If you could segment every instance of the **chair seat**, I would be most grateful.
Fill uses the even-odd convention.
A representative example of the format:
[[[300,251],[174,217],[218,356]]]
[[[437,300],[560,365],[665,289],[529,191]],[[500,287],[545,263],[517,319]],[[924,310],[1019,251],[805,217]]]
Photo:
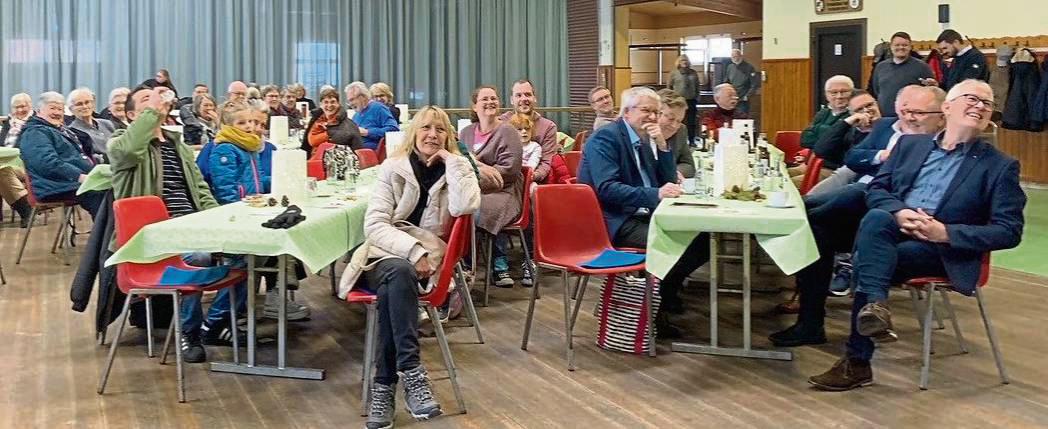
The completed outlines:
[[[377,295],[369,292],[358,289],[355,289],[350,291],[346,298],[346,301],[352,303],[370,304],[377,301]]]
[[[953,287],[949,279],[945,277],[918,277],[903,282],[903,284],[907,286],[918,287],[926,287],[931,284],[935,284],[941,287]]]
[[[146,289],[177,290],[185,294],[189,294],[222,289],[246,280],[246,271],[242,270],[235,270],[231,269],[225,277],[207,285],[167,285],[159,284],[159,278],[152,279],[134,278],[136,276],[130,275],[121,277],[120,289],[126,293],[129,289]]]
[[[536,259],[536,263],[549,265],[575,273],[586,275],[608,275],[645,270],[645,263],[619,267],[596,269],[582,267],[582,264],[592,260],[599,255],[593,255],[577,255],[565,256],[548,259]]]

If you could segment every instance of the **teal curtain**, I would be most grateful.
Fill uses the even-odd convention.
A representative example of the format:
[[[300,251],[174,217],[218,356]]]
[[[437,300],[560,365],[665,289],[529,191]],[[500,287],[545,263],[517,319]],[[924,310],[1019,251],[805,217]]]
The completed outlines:
[[[65,92],[84,85],[98,93],[99,110],[105,105],[108,92],[119,85],[131,87],[153,76],[158,68],[167,68],[180,95],[188,94],[196,82],[207,83],[220,98],[231,80],[283,84],[301,81],[313,96],[321,85],[330,84],[340,89],[351,81],[386,82],[392,86],[398,101],[414,108],[430,103],[448,107],[468,107],[471,89],[482,83],[502,88],[503,105],[508,105],[510,85],[517,79],[528,77],[535,82],[540,105],[567,106],[566,1],[560,0],[34,0],[3,0],[0,4],[0,112],[7,112],[9,96],[26,91],[35,97],[45,90]]]

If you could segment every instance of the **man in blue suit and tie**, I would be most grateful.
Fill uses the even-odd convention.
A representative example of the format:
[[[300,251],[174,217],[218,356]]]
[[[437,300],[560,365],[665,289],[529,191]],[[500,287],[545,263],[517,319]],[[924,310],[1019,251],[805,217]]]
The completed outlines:
[[[579,170],[579,182],[592,186],[602,207],[603,216],[613,243],[617,247],[646,248],[650,216],[662,199],[679,197],[683,191],[677,180],[676,164],[672,151],[659,127],[660,98],[652,89],[637,86],[623,92],[620,118],[596,131],[587,141]],[[678,330],[669,325],[664,313],[683,313],[683,306],[677,294],[687,275],[709,260],[708,234],[702,233],[696,237],[660,285],[662,304],[657,319],[659,336],[667,338],[679,335]]]
[[[846,354],[827,372],[809,378],[809,383],[822,390],[842,391],[872,384],[871,362],[875,342],[895,341],[887,299],[890,286],[899,281],[920,276],[947,276],[959,293],[973,294],[981,271],[981,261],[987,252],[1015,247],[1019,244],[1023,228],[1023,213],[1026,197],[1019,185],[1020,163],[979,138],[995,107],[992,89],[983,81],[967,80],[951,88],[941,109],[946,120],[946,130],[934,136],[903,136],[869,186],[866,197],[869,210],[860,223],[855,249],[856,289]]]

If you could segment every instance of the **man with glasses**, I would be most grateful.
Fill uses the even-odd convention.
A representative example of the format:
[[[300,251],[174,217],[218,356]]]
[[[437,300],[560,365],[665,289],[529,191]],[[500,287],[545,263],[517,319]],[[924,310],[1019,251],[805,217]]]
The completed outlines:
[[[684,191],[677,182],[678,176],[673,152],[658,123],[661,99],[657,93],[647,87],[634,87],[623,92],[620,119],[599,129],[587,141],[579,170],[578,181],[593,188],[600,203],[609,236],[616,247],[646,248],[651,214],[662,199],[679,197]],[[659,337],[672,338],[680,335],[680,331],[669,324],[666,314],[683,312],[683,306],[677,294],[686,276],[706,262],[709,256],[708,234],[702,233],[695,238],[660,285],[662,304],[656,319]]]
[[[912,85],[902,89],[896,99],[898,118],[890,117],[877,120],[870,134],[844,156],[848,168],[839,169],[826,183],[846,174],[850,176],[847,183],[833,190],[809,195],[804,198],[808,220],[820,254],[820,258],[796,274],[798,319],[796,323],[787,329],[773,334],[769,338],[778,348],[825,343],[824,323],[827,292],[840,296],[847,294],[852,276],[852,259],[850,255],[859,223],[866,212],[865,196],[867,186],[901,137],[910,134],[936,134],[943,126],[942,114],[938,110],[945,98],[945,93],[937,87],[925,87]]]
[[[607,87],[599,86],[590,90],[588,98],[593,109],[596,115],[593,126],[594,131],[607,124],[615,122],[617,118],[614,109],[614,100],[611,92]]]
[[[870,94],[862,90],[853,90],[847,105],[847,116],[842,120],[836,121],[832,127],[822,133],[812,148],[815,155],[823,159],[823,167],[819,174],[820,181],[831,177],[844,163],[844,154],[851,148],[863,140],[872,129],[873,123],[881,117],[880,111],[876,101]],[[795,175],[791,178],[798,187],[803,179],[803,175]],[[835,180],[836,184],[841,180]]]
[[[116,128],[110,120],[95,118],[95,110],[96,106],[95,95],[91,90],[85,87],[81,87],[70,92],[68,99],[68,107],[73,114],[74,120],[68,125],[72,129],[80,131],[89,137],[92,143],[93,152],[99,154],[107,154],[106,144]]]
[[[390,111],[381,103],[373,100],[368,86],[362,82],[357,81],[349,84],[345,88],[346,99],[350,106],[356,113],[351,120],[358,125],[360,134],[363,139],[363,147],[369,149],[376,150],[387,132],[399,131],[399,124]]]
[[[230,83],[227,89],[227,98],[226,103],[242,103],[246,102],[248,88],[246,84],[241,81],[235,81]]]
[[[904,86],[915,84],[926,84],[935,85],[934,75],[929,65],[921,60],[912,56],[912,46],[910,34],[904,32],[897,32],[890,38],[890,46],[892,57],[877,64],[873,71],[869,90],[872,95],[877,98],[880,109],[886,116],[895,116],[895,97]]]
[[[911,278],[929,276],[947,276],[955,291],[968,295],[975,294],[984,255],[991,251],[1016,247],[1021,239],[1026,198],[1019,184],[1020,164],[979,137],[988,124],[995,105],[989,84],[976,80],[966,80],[952,87],[941,106],[946,124],[944,131],[933,136],[915,135],[902,137],[869,186],[866,197],[869,210],[860,224],[855,246],[856,288],[846,353],[829,371],[809,378],[809,383],[822,390],[843,391],[873,384],[871,364],[875,344],[896,341],[887,300],[890,285]]]

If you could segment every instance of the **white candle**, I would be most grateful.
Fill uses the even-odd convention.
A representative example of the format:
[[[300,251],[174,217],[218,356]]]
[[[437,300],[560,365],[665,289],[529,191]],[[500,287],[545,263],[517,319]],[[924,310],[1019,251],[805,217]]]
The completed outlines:
[[[460,132],[465,128],[472,124],[472,121],[469,119],[459,119],[457,122],[457,131]]]
[[[296,149],[273,151],[272,166],[272,196],[279,198],[285,195],[292,201],[300,201],[304,199],[306,194],[306,155],[304,151]]]
[[[269,133],[270,139],[276,146],[281,147],[285,145],[288,139],[289,133],[289,125],[287,116],[270,116]]]
[[[385,148],[386,154],[384,155],[388,158],[392,154],[396,152],[404,143],[405,136],[405,132],[401,131],[397,131],[393,132],[387,132],[385,136],[386,141]]]
[[[402,124],[406,123],[410,120],[410,116],[408,112],[408,104],[395,104],[395,107],[399,110],[400,116],[397,120]]]

